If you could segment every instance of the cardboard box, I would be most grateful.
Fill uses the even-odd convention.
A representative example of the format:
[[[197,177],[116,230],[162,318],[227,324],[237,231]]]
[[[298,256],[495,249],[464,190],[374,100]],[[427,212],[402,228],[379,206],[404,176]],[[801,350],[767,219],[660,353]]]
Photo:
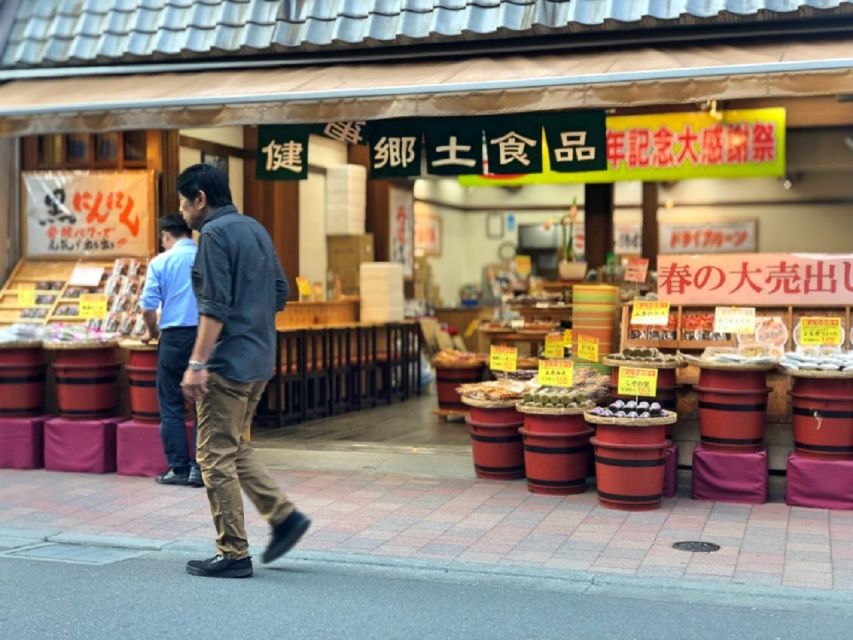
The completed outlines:
[[[340,276],[343,293],[349,295],[359,294],[359,267],[363,262],[374,262],[374,243],[373,234],[363,234],[359,235],[327,235],[328,270]]]

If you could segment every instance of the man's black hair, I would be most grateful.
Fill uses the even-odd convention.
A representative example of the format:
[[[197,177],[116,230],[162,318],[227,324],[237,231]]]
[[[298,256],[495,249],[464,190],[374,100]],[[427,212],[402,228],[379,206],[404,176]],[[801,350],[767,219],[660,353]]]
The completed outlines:
[[[192,233],[190,228],[180,213],[172,213],[161,217],[159,220],[159,228],[162,233],[164,231],[169,233],[174,237],[178,238],[183,237],[191,237]]]
[[[195,200],[201,190],[205,193],[210,207],[217,208],[232,204],[232,198],[227,177],[222,171],[208,164],[197,164],[189,167],[180,174],[177,181],[177,188],[180,194],[189,200]]]

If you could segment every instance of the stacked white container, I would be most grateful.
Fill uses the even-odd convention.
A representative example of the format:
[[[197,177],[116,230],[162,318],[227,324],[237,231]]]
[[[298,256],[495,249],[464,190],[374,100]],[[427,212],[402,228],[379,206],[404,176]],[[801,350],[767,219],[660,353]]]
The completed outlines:
[[[398,322],[404,320],[404,278],[403,265],[399,263],[387,262],[361,263],[360,279],[361,321],[371,323]]]
[[[325,185],[326,235],[340,234],[344,235],[363,234],[365,230],[366,206],[366,190],[367,170],[361,165],[335,165],[327,167]]]

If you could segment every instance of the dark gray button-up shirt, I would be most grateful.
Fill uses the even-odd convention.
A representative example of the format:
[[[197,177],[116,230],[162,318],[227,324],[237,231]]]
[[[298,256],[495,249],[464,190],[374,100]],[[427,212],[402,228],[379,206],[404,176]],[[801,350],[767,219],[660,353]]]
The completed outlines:
[[[274,375],[276,340],[275,314],[284,308],[290,291],[269,234],[253,217],[241,215],[232,204],[212,211],[202,224],[197,257],[192,271],[193,289],[197,298],[199,314],[211,317],[223,323],[223,328],[208,363],[208,369],[229,379],[242,382],[268,380]]]

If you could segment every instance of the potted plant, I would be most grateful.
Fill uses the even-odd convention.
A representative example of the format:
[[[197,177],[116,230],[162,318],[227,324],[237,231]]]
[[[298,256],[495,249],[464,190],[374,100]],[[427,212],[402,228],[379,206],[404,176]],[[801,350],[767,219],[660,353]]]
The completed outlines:
[[[573,231],[577,216],[577,198],[574,197],[569,212],[561,220],[561,224],[563,232],[563,256],[558,267],[560,277],[565,280],[581,280],[586,276],[587,264],[585,261],[577,261],[574,250],[573,235]]]

